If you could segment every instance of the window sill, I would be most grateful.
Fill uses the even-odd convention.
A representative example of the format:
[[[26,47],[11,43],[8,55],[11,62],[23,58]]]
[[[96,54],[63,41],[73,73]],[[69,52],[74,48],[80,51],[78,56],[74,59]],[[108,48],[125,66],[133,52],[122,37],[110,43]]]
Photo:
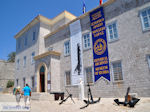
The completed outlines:
[[[148,28],[143,29],[143,33],[145,33],[149,31],[150,31],[150,27]]]
[[[119,80],[117,81],[113,81],[113,83],[124,83],[124,80]]]
[[[65,85],[65,87],[78,87],[78,85]]]
[[[71,55],[69,53],[68,55],[64,55],[64,57],[67,57]]]
[[[94,86],[94,82],[90,83],[89,82],[90,86]],[[85,83],[85,86],[89,85],[87,84],[89,83]]]
[[[83,51],[87,51],[91,49],[91,47],[87,48],[83,48]]]
[[[112,39],[108,41],[110,42],[108,43],[112,43],[118,41],[120,40],[118,39]]]

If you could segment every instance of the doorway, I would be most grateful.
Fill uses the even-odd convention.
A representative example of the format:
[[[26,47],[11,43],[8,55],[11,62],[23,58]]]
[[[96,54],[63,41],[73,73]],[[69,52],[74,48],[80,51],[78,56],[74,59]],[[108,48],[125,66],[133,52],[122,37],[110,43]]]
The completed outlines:
[[[45,70],[44,66],[41,66],[40,71],[40,92],[45,92]]]

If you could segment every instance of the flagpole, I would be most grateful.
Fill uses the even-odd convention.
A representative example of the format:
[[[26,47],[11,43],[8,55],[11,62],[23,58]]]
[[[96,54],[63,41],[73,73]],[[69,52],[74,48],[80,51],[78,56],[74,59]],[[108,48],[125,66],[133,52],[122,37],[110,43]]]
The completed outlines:
[[[86,1],[82,0],[83,6],[83,10],[82,8],[83,14],[86,13],[86,9],[85,2]]]

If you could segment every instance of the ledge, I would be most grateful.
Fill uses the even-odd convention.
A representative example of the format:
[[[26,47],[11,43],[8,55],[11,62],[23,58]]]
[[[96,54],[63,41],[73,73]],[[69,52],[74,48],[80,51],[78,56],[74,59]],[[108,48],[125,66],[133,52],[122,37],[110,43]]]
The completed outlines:
[[[40,59],[49,55],[60,56],[61,54],[61,53],[54,51],[50,51],[46,52],[42,54],[35,56],[34,59],[36,60]]]

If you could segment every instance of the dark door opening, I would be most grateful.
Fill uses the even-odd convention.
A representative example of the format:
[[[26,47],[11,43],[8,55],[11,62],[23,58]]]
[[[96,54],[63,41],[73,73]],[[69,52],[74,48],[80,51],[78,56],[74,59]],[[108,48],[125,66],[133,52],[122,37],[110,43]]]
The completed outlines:
[[[40,92],[45,92],[45,69],[43,65],[40,69]]]

